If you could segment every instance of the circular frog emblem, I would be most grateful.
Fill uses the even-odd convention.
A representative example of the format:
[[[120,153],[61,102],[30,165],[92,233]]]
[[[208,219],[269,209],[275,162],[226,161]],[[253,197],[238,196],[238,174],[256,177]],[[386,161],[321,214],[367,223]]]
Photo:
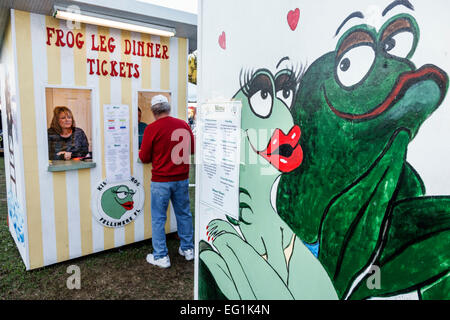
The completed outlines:
[[[137,218],[142,211],[144,200],[144,192],[142,184],[138,180],[133,177],[128,181],[113,183],[109,183],[106,181],[102,181],[97,187],[94,199],[95,202],[93,206],[95,215],[99,223],[107,227],[116,228],[123,227]]]

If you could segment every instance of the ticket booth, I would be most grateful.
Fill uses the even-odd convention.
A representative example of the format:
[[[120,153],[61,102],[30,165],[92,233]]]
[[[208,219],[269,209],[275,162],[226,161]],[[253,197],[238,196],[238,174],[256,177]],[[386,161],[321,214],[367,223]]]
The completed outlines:
[[[158,93],[167,96],[172,107],[171,115],[187,120],[187,69],[188,39],[174,36],[165,36],[85,23],[75,23],[49,16],[12,9],[2,48],[1,98],[3,109],[4,150],[8,209],[8,225],[27,270],[41,267],[151,238],[150,191],[151,165],[138,162],[140,130],[154,120],[150,108],[151,98]],[[176,231],[176,224],[172,209],[165,228],[167,233]],[[77,150],[64,150],[67,139],[76,139]],[[64,133],[70,126],[72,134],[69,138]]]

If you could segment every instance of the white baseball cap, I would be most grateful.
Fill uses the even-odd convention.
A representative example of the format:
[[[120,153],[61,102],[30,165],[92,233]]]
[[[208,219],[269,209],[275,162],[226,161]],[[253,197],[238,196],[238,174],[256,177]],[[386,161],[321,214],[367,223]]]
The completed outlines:
[[[154,96],[151,100],[151,105],[152,107],[157,104],[165,102],[168,103],[168,100],[166,96],[162,95],[158,95]]]

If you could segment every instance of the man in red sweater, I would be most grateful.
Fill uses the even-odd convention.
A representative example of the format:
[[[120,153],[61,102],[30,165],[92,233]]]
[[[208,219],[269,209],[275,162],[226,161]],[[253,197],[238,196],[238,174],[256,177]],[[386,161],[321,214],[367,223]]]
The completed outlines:
[[[170,105],[166,97],[162,95],[156,95],[151,102],[151,109],[156,120],[147,126],[144,132],[139,158],[144,163],[152,163],[151,196],[152,238],[153,253],[147,255],[147,262],[154,265],[164,268],[170,267],[170,260],[166,243],[165,228],[167,207],[170,199],[176,216],[178,235],[180,239],[180,246],[178,252],[188,260],[192,260],[194,256],[193,232],[192,215],[190,211],[190,205],[188,188],[189,184],[189,171],[190,155],[194,153],[194,136],[188,124],[184,121],[170,116]]]

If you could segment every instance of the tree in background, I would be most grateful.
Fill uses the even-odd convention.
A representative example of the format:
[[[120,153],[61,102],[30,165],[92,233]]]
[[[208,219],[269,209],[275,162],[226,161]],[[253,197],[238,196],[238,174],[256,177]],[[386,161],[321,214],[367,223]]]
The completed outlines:
[[[188,81],[194,84],[197,84],[197,51],[192,52],[194,53],[189,54],[188,59]]]

